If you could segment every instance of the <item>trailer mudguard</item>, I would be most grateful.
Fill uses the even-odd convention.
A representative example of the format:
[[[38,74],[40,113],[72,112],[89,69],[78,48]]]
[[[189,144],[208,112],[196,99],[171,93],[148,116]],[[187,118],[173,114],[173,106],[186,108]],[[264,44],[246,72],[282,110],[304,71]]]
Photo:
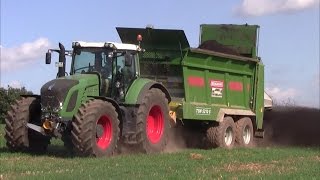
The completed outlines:
[[[125,104],[134,105],[139,105],[142,101],[143,98],[148,90],[152,88],[157,88],[161,90],[165,94],[168,101],[169,102],[171,101],[171,97],[167,89],[161,84],[149,79],[143,78],[137,78],[130,87],[126,95],[125,100]]]

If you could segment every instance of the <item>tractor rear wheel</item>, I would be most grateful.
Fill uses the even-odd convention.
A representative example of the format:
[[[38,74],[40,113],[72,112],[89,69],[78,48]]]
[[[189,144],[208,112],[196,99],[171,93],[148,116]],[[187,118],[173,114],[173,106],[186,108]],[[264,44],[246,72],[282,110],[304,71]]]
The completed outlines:
[[[249,147],[252,145],[253,139],[253,127],[251,119],[247,117],[245,117],[240,119],[234,124],[236,125],[235,138],[237,144],[242,147]]]
[[[116,112],[115,108],[111,103],[101,100],[94,99],[96,100],[90,100],[86,103],[82,104],[78,111],[74,117],[72,122],[72,126],[71,135],[73,146],[75,153],[81,156],[110,156],[114,154],[116,150],[120,132],[119,125],[118,113]]]
[[[220,147],[229,149],[233,148],[235,141],[235,124],[232,118],[230,117],[225,117],[221,123],[214,125],[207,129],[207,138],[211,146],[216,147]]]
[[[166,98],[164,93],[159,89],[154,88],[149,90],[142,101],[139,107],[137,115],[137,139],[139,147],[143,152],[150,153],[159,152],[163,151],[166,145],[167,145],[169,129],[169,112],[168,101]]]
[[[15,102],[10,108],[5,119],[6,126],[5,127],[5,138],[7,142],[6,144],[10,151],[22,151],[26,150],[37,153],[42,153],[46,151],[47,147],[50,142],[50,138],[43,135],[33,130],[27,128],[27,123],[30,122],[34,124],[40,125],[41,121],[40,122],[41,111],[40,100],[33,97],[24,97]]]

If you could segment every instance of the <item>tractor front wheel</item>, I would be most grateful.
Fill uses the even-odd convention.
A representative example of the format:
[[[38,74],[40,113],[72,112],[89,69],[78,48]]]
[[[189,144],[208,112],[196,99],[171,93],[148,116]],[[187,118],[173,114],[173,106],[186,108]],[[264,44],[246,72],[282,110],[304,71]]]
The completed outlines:
[[[30,122],[39,125],[40,123],[40,115],[41,113],[40,100],[33,97],[24,97],[15,102],[10,108],[5,119],[5,134],[6,144],[10,151],[22,151],[26,150],[37,153],[42,153],[46,151],[47,147],[50,142],[50,137],[46,137],[39,133],[27,128],[27,123]]]
[[[86,103],[82,104],[77,113],[73,118],[71,134],[72,140],[73,145],[75,153],[81,156],[110,156],[114,154],[116,150],[120,132],[119,125],[118,113],[116,112],[115,108],[111,103],[100,100],[90,100]]]
[[[137,115],[137,126],[138,130],[137,135],[137,139],[139,146],[141,150],[147,153],[159,152],[163,151],[166,145],[168,140],[169,122],[169,112],[168,101],[166,98],[164,93],[159,89],[154,89],[149,90],[142,101],[139,107]]]

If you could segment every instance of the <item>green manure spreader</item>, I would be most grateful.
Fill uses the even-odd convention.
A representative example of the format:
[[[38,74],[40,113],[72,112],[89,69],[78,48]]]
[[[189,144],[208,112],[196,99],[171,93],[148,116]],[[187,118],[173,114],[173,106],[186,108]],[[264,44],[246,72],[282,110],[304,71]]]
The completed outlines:
[[[51,64],[51,52],[59,53],[59,60],[56,64],[58,68],[57,78],[50,81],[42,86],[40,95],[23,96],[11,106],[6,118],[5,137],[9,149],[13,151],[28,151],[44,152],[53,137],[62,139],[66,147],[78,155],[83,156],[111,156],[116,152],[120,145],[135,147],[141,152],[150,153],[163,151],[170,139],[168,131],[175,131],[175,126],[184,126],[192,130],[201,131],[203,135],[199,139],[205,139],[206,146],[213,147],[233,148],[235,144],[246,147],[251,145],[254,137],[263,137],[264,95],[264,71],[264,67],[257,53],[257,47],[259,25],[212,25],[202,24],[200,30],[200,44],[198,48],[191,48],[183,30],[144,28],[116,28],[123,43],[105,42],[90,42],[76,41],[72,43],[72,50],[65,50],[63,45],[59,43],[59,49],[49,49],[46,55],[46,63]],[[66,56],[71,56],[71,70],[66,72]],[[272,100],[267,96],[268,109],[272,108]]]

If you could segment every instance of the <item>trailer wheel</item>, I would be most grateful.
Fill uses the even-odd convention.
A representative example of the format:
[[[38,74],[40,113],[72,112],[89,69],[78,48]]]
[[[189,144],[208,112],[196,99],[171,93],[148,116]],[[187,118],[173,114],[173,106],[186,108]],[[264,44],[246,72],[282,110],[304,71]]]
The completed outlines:
[[[253,127],[251,119],[247,117],[245,117],[240,119],[235,123],[236,127],[236,135],[235,139],[237,144],[242,147],[249,147],[252,145],[253,139]]]
[[[168,140],[169,126],[169,112],[168,101],[166,98],[164,93],[160,90],[155,88],[148,91],[142,102],[139,107],[137,115],[137,127],[138,129],[137,134],[137,138],[138,144],[141,150],[147,153],[159,152],[163,151],[166,145]]]
[[[235,124],[232,118],[230,117],[225,117],[223,121],[218,124],[214,125],[211,127],[207,129],[207,138],[209,142],[212,147],[220,147],[229,149],[233,148],[235,141]]]
[[[16,101],[10,108],[5,119],[5,134],[6,144],[9,150],[14,151],[23,151],[27,150],[31,152],[42,153],[46,151],[47,147],[50,142],[50,138],[42,135],[40,133],[30,130],[26,126],[28,122],[31,122],[39,125],[40,121],[40,112],[41,114],[40,100],[33,97],[27,97]]]
[[[74,117],[72,123],[72,127],[71,134],[72,142],[75,153],[81,156],[110,156],[114,154],[116,150],[120,132],[118,115],[116,111],[114,106],[110,103],[102,100],[90,100],[86,103],[82,104],[78,111]]]

